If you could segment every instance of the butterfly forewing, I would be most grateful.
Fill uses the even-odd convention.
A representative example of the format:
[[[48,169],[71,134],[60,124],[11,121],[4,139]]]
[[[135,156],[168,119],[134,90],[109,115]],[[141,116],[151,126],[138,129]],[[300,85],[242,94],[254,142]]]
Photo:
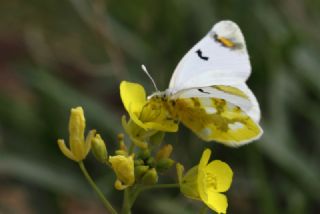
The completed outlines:
[[[228,21],[221,21],[214,26],[210,32],[187,53],[182,59],[177,66],[172,77],[168,88],[174,93],[181,90],[197,87],[202,87],[216,85],[220,84],[221,85],[235,84],[246,81],[250,74],[251,68],[244,39],[240,29],[234,22]]]

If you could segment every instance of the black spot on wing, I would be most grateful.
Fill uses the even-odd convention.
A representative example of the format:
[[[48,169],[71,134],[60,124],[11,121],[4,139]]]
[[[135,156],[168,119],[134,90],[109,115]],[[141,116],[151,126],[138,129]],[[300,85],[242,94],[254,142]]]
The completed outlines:
[[[203,60],[208,61],[209,59],[209,57],[205,56],[202,55],[202,52],[199,48],[196,52],[199,58]]]
[[[202,93],[209,94],[210,94],[210,93],[203,90],[204,89],[199,88],[198,91]]]

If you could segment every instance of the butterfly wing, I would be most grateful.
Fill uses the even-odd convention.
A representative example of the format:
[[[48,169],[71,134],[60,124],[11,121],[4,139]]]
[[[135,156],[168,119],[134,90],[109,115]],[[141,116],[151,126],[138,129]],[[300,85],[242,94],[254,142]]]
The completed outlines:
[[[167,93],[170,96],[169,109],[173,116],[180,119],[182,123],[195,132],[201,138],[206,141],[217,141],[230,146],[239,146],[252,141],[260,137],[263,132],[258,123],[260,119],[260,111],[258,103],[254,95],[245,83],[251,72],[251,67],[243,35],[239,27],[233,21],[221,21],[214,25],[207,35],[190,50],[182,59],[177,66],[171,79]]]
[[[245,83],[240,83],[232,85],[225,86],[227,85],[218,85],[207,87],[202,87],[182,90],[171,96],[170,98],[174,100],[176,99],[197,98],[197,97],[202,98],[213,98],[224,99],[229,103],[233,105],[237,106],[242,109],[242,111],[252,118],[252,120],[258,123],[260,119],[260,109],[257,100],[252,92]]]
[[[206,36],[191,49],[182,59],[177,66],[174,72],[169,85],[169,91],[173,94],[179,91],[190,88],[210,86],[215,85],[230,85],[245,82],[250,75],[251,69],[250,63],[245,44],[244,38],[240,29],[233,21],[222,21],[213,26],[213,27]]]
[[[171,97],[171,101],[169,101],[169,110],[174,117],[179,118],[181,122],[195,133],[202,139],[206,141],[217,141],[229,146],[240,146],[259,138],[263,132],[258,123],[260,116],[259,107],[257,102],[250,90],[243,83],[243,86],[233,87],[220,85],[209,87],[205,87],[194,89],[183,90]],[[237,89],[243,87],[244,91]]]

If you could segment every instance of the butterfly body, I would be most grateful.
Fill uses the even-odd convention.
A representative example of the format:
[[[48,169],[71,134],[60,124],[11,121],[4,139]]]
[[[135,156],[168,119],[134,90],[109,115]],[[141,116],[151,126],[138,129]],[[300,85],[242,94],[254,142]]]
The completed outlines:
[[[214,26],[205,37],[192,48],[182,59],[177,66],[170,81],[169,88],[162,92],[157,92],[148,97],[149,101],[161,103],[162,109],[166,112],[168,120],[180,121],[205,141],[216,141],[231,146],[239,146],[253,141],[261,136],[263,132],[258,123],[260,119],[260,109],[257,100],[251,91],[245,83],[251,72],[251,67],[245,44],[244,38],[239,27],[233,21],[221,21]]]

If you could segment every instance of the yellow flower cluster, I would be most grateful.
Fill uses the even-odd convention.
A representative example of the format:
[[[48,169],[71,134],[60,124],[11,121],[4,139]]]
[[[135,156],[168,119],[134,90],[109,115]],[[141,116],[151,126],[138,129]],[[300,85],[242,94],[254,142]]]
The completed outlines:
[[[121,155],[111,156],[108,159],[107,152],[105,143],[101,137],[100,134],[96,134],[96,130],[91,130],[88,134],[86,139],[84,135],[85,131],[85,120],[84,113],[82,107],[78,107],[72,108],[69,121],[69,142],[70,148],[67,147],[63,139],[59,139],[58,142],[59,147],[63,154],[70,159],[77,162],[80,162],[85,159],[89,152],[91,148],[93,153],[97,160],[103,163],[110,163],[117,177],[115,184],[115,189],[122,190],[129,186],[133,185],[135,180],[134,173],[134,160],[133,155],[129,156],[125,155]]]
[[[230,167],[224,162],[217,160],[213,161],[208,164],[209,159],[211,154],[211,150],[207,149],[203,154],[199,164],[188,171],[184,176],[182,175],[183,167],[181,164],[177,164],[178,172],[180,179],[180,188],[182,193],[187,197],[203,201],[209,208],[219,213],[226,213],[227,205],[227,199],[225,195],[221,193],[227,191],[231,185],[233,173]],[[136,127],[129,129],[130,121],[127,124],[127,130],[132,140],[137,141],[142,138],[155,133],[153,132],[160,131],[175,132],[178,128],[178,124],[166,119],[168,114],[164,106],[161,102],[155,102],[152,100],[147,100],[144,88],[140,85],[135,83],[131,83],[123,81],[120,86],[120,92],[123,103],[132,121]],[[163,151],[158,153],[159,157],[164,152],[172,151],[172,145],[163,148]]]
[[[133,143],[128,150],[124,138],[122,134],[118,136],[119,144],[119,149],[115,151],[115,155],[109,155],[105,143],[101,137],[95,130],[91,130],[85,138],[85,119],[82,107],[72,108],[69,123],[69,148],[63,139],[58,140],[59,148],[66,157],[81,164],[91,150],[98,161],[111,167],[117,177],[114,186],[117,190],[123,190],[136,184],[141,185],[153,185],[157,184],[159,174],[164,172],[174,165],[175,161],[170,158],[174,147],[169,143],[160,147],[165,132],[175,132],[179,129],[177,122],[171,119],[164,102],[159,101],[155,99],[147,99],[145,90],[141,85],[124,81],[120,85],[120,93],[123,104],[130,117],[128,121],[123,116],[122,124],[131,141]],[[211,149],[206,149],[203,153],[199,163],[184,174],[184,168],[180,163],[176,164],[180,190],[186,197],[203,201],[209,208],[219,213],[225,213],[228,205],[226,196],[222,193],[229,189],[232,182],[233,173],[230,167],[222,161],[216,160],[209,163],[211,153]],[[158,148],[157,152],[154,148]]]

